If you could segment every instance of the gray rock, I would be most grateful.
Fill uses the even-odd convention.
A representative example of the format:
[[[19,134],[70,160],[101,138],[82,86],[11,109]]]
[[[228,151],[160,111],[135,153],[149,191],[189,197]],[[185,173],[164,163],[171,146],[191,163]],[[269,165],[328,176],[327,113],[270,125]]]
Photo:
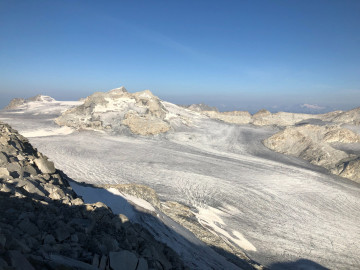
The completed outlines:
[[[0,165],[5,164],[9,163],[8,162],[8,159],[6,155],[2,152],[0,152]]]
[[[50,260],[55,263],[61,266],[66,266],[72,268],[70,269],[75,269],[94,270],[98,270],[98,268],[91,265],[78,260],[73,259],[68,257],[57,255],[51,254],[50,256]]]
[[[8,252],[9,259],[13,268],[14,268],[17,270],[36,270],[20,252],[16,250],[13,250]]]
[[[10,175],[9,171],[5,168],[1,167],[3,168],[0,168],[0,177],[3,176],[9,176]]]
[[[138,265],[136,269],[137,270],[148,270],[148,265],[147,261],[143,258],[140,258],[139,261]]]
[[[5,184],[2,185],[0,189],[0,191],[8,193],[13,193],[14,191],[14,187],[11,185],[5,183]]]
[[[77,243],[79,240],[78,236],[76,235],[78,234],[72,234],[71,237],[71,242]]]
[[[92,264],[94,267],[98,267],[99,266],[100,258],[98,254],[94,254],[93,261],[92,259]]]
[[[32,236],[34,236],[38,235],[40,231],[39,230],[37,227],[37,226],[27,219],[24,220],[19,223],[19,228],[26,233]]]
[[[6,249],[11,250],[18,250],[24,253],[28,253],[32,251],[31,250],[27,244],[22,241],[18,239],[13,238],[6,242]],[[24,241],[26,240],[24,239],[23,239]]]
[[[30,176],[34,176],[38,174],[37,170],[31,165],[29,164],[30,165],[26,165],[23,170],[25,174],[26,173],[30,175]]]
[[[117,252],[110,252],[109,256],[110,258],[110,267],[114,270],[136,270],[137,265],[138,263],[138,259],[135,254],[129,251],[125,250]]]
[[[7,168],[10,173],[13,177],[18,177],[23,175],[23,171],[19,163],[15,162],[10,162],[12,163],[8,163]]]
[[[40,157],[42,158],[35,159],[34,161],[36,165],[42,173],[47,173],[51,174],[56,172],[56,170],[54,166],[54,163],[50,161],[49,161],[44,157]]]
[[[51,235],[49,234],[48,233],[44,239],[44,244],[49,244],[47,245],[55,244],[56,242],[55,238]]]
[[[0,259],[0,269],[2,270],[7,268],[8,266],[7,262],[3,259],[1,257]]]
[[[22,155],[20,154],[16,156],[17,160],[21,161],[25,160],[25,157]]]
[[[106,248],[108,252],[117,251],[119,250],[119,243],[113,237],[106,235],[107,236],[103,236],[101,240],[102,243]]]
[[[86,219],[75,218],[70,221],[70,225],[74,225],[82,231],[88,234],[89,233],[91,232],[94,227],[95,223],[94,221],[87,219]]]
[[[151,253],[151,257],[160,262],[162,266],[162,268],[168,270],[166,269],[171,269],[172,267],[171,263],[168,260],[161,250],[160,250],[153,245],[151,246],[150,246],[149,250]]]
[[[44,197],[45,195],[43,191],[42,191],[37,187],[30,181],[27,181],[24,187],[23,185],[23,187],[27,192],[39,195],[39,196],[43,196]]]
[[[57,187],[56,188],[52,190],[53,191],[49,194],[49,198],[53,199],[54,200],[60,200],[65,199],[63,198],[67,195],[65,195],[64,191]]]
[[[84,204],[84,202],[81,198],[77,198],[71,201],[72,206],[73,205],[80,205]]]
[[[0,235],[0,248],[3,247],[1,248],[5,247],[6,242],[6,238],[5,235],[1,234]]]
[[[60,227],[58,228],[57,228],[55,232],[56,234],[56,239],[60,242],[64,241],[64,240],[69,238],[70,237],[70,233],[68,228],[66,227]]]
[[[129,222],[129,221],[128,217],[124,216],[126,215],[120,214],[118,216],[121,221],[123,224]]]
[[[104,254],[101,258],[100,262],[99,267],[100,270],[105,270],[107,263],[108,257],[105,255]]]
[[[23,179],[18,179],[20,178],[16,179],[15,178],[14,182],[16,185],[16,187],[20,187],[18,188],[23,187],[27,184],[27,181]]]

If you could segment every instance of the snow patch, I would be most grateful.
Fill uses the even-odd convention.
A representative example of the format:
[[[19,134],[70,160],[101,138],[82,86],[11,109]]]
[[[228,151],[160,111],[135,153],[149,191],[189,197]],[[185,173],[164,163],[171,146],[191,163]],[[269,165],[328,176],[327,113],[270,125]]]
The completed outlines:
[[[71,127],[63,126],[65,127],[57,128],[48,129],[50,128],[43,129],[39,129],[37,130],[27,131],[21,132],[21,135],[28,138],[39,137],[53,136],[60,135],[68,135],[74,132],[74,129],[70,128]]]
[[[252,251],[256,251],[256,250],[255,246],[250,243],[240,232],[234,230],[232,233],[233,233],[234,237],[235,237],[239,240],[236,240],[236,242],[238,245],[246,250]]]
[[[208,206],[205,208],[198,208],[198,213],[195,214],[198,220],[205,228],[210,229],[211,232],[223,238],[226,238],[237,245],[241,248],[245,250],[252,251],[256,251],[255,246],[250,243],[240,232],[233,230],[231,235],[225,230],[222,228],[227,226],[221,217],[225,213],[218,209]]]
[[[131,202],[137,206],[138,206],[149,211],[154,212],[156,211],[154,207],[151,204],[144,200],[140,198],[127,194],[121,192],[115,188],[110,188],[108,189],[107,189],[110,193],[121,196],[126,199],[126,200]]]

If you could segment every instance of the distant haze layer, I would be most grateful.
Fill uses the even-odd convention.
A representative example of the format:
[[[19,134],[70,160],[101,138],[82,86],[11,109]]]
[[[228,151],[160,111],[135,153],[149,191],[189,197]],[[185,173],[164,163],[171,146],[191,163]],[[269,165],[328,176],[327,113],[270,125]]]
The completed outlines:
[[[335,104],[328,102],[323,102],[319,100],[300,99],[292,98],[287,102],[284,101],[285,98],[277,97],[260,97],[257,99],[246,96],[222,94],[201,95],[189,94],[178,95],[162,94],[156,94],[160,91],[151,91],[162,99],[179,105],[184,105],[199,104],[201,103],[216,107],[220,111],[232,111],[237,110],[244,111],[248,111],[253,114],[262,109],[266,109],[273,113],[281,111],[299,113],[312,113],[310,114],[324,113],[336,110],[349,110],[358,107],[360,98],[354,98],[352,103],[344,103],[342,99],[338,99],[339,103]],[[19,94],[10,92],[5,95],[0,91],[0,109],[4,108],[13,98],[29,98],[38,94],[49,95],[57,100],[70,101],[75,101],[85,97],[94,92],[92,88],[88,90],[70,93],[70,91],[27,91]],[[103,91],[108,89],[95,89],[95,91]],[[142,89],[134,90],[129,88],[130,92],[134,92]]]

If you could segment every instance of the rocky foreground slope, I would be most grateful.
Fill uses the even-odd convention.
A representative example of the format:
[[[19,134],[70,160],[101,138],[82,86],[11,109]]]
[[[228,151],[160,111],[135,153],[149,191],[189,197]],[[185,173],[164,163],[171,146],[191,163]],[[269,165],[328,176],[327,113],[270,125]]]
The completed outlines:
[[[76,194],[69,185],[64,174],[56,169],[53,163],[31,146],[31,144],[8,125],[0,122],[0,269],[30,270],[35,269],[139,269],[184,269],[185,267],[175,252],[163,244],[157,241],[144,229],[139,225],[130,223],[124,215],[115,215],[104,203],[86,204]]]
[[[264,145],[273,150],[282,153],[298,157],[307,160],[313,164],[324,167],[334,174],[351,179],[360,183],[360,157],[356,155],[350,154],[335,148],[333,144],[338,143],[344,144],[355,143],[360,143],[360,135],[348,129],[335,125],[327,125],[323,126],[311,125],[302,125],[298,126],[288,127],[272,136],[264,141]]]

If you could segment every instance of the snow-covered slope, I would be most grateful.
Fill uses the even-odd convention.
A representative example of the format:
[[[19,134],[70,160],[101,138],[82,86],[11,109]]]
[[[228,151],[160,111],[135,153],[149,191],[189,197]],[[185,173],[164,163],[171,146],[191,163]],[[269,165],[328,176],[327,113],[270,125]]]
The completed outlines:
[[[43,95],[38,95],[28,99],[22,99],[16,98],[11,101],[8,106],[4,108],[5,113],[7,112],[12,114],[17,113],[21,114],[23,113],[36,115],[43,114],[55,114],[57,115],[65,111],[71,107],[78,106],[84,102],[78,101],[58,101],[49,96]]]
[[[21,125],[22,135],[26,137],[35,137],[46,136],[65,135],[70,134],[76,130],[69,127],[60,127],[54,123],[54,119],[62,113],[70,108],[81,105],[83,101],[58,101],[49,96],[42,95],[38,95],[28,99],[13,99],[5,109],[1,111],[2,119],[6,121],[10,117],[16,116],[17,125]],[[34,121],[28,121],[29,117]]]

